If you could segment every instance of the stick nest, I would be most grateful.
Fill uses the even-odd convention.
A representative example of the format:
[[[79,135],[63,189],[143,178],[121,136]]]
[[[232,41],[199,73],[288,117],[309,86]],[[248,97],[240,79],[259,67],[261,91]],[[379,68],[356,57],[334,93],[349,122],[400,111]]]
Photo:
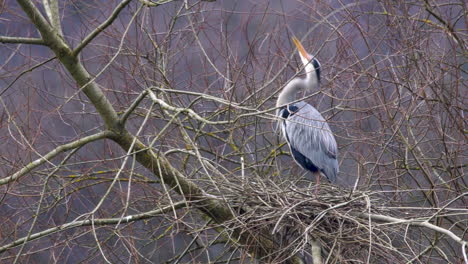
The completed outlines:
[[[251,233],[253,237],[265,237],[269,236],[276,251],[270,254],[268,262],[285,263],[293,256],[301,255],[303,259],[309,259],[311,242],[315,240],[321,244],[324,260],[329,256],[327,263],[345,263],[352,260],[369,258],[371,262],[380,261],[384,255],[386,260],[397,251],[392,244],[393,233],[397,231],[394,227],[376,225],[366,217],[364,213],[377,213],[392,214],[387,210],[381,209],[384,201],[375,193],[358,191],[352,192],[348,190],[327,184],[303,188],[293,186],[281,187],[274,184],[267,186],[263,184],[257,186],[254,184],[244,185],[232,194],[236,203],[232,208],[239,208],[238,216],[231,224],[233,228],[238,227]],[[398,255],[403,253],[400,251],[395,257],[395,262],[399,259]],[[256,239],[257,242],[265,240]]]

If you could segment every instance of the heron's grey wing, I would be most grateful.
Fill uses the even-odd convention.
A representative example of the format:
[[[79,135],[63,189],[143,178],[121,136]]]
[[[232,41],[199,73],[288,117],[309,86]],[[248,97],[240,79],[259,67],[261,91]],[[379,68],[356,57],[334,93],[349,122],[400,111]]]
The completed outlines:
[[[312,106],[303,102],[300,102],[294,105],[298,108],[296,112],[291,114],[284,123],[283,127],[283,131],[290,145],[290,146],[310,160],[316,167],[323,171],[330,181],[335,182],[338,170],[337,153],[337,145],[334,137],[328,125],[322,115]]]

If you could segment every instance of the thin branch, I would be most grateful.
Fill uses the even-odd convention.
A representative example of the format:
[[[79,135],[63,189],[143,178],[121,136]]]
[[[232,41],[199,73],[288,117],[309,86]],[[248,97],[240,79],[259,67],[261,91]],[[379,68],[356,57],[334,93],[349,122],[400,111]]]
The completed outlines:
[[[434,11],[428,0],[424,0],[425,4],[425,8],[427,12],[431,14],[434,17],[441,23],[442,23],[443,27],[449,34],[457,44],[461,47],[463,51],[466,49],[463,39],[459,38],[459,37],[454,28],[449,22],[445,20],[438,14]]]
[[[188,114],[191,117],[201,122],[212,125],[228,124],[231,121],[211,121],[207,120],[200,116],[191,109],[189,108],[182,108],[174,107],[168,104],[162,100],[156,97],[156,95],[150,90],[148,90],[151,99],[156,103],[160,105],[164,109],[176,112],[184,112]]]
[[[0,43],[4,43],[23,44],[42,45],[46,45],[46,43],[40,38],[36,38],[18,37],[0,36]]]
[[[151,112],[152,106],[148,112],[148,113],[140,126],[140,127],[133,139],[133,141],[130,147],[127,151],[127,154],[121,164],[121,166],[117,173],[116,173],[112,182],[107,188],[107,190],[93,210],[89,213],[93,215],[93,219],[94,219],[94,215],[97,210],[101,207],[105,200],[110,194],[112,191],[113,187],[117,181],[123,171],[125,167],[127,162],[131,156],[131,153],[135,144],[136,144],[137,140],[138,137],[145,126],[146,122],[147,122],[152,111]],[[96,241],[97,243],[97,238]]]
[[[178,264],[187,253],[189,250],[193,245],[199,237],[200,235],[200,233],[197,233],[193,238],[191,242],[186,246],[184,250],[179,256],[173,263],[174,264]],[[201,229],[205,229],[211,221],[212,220],[208,220]]]
[[[220,71],[212,61],[208,55],[199,38],[198,35],[200,31],[197,31],[195,28],[194,23],[192,20],[190,15],[188,15],[187,18],[193,34],[193,36],[195,39],[201,51],[206,59],[214,70],[228,83],[233,83],[233,81],[231,80]],[[187,0],[185,3],[187,11],[189,9]]]
[[[85,38],[73,51],[72,54],[74,56],[78,55],[84,47],[85,47],[96,37],[104,30],[109,26],[110,26],[120,13],[132,0],[124,0],[114,9],[111,15],[92,32],[87,36]]]
[[[403,224],[407,225],[418,226],[428,228],[432,230],[446,235],[455,241],[463,245],[467,245],[467,241],[464,241],[463,239],[447,229],[437,226],[426,221],[414,219],[401,219],[389,216],[376,214],[361,213],[360,216],[367,218],[370,218],[374,220],[394,224]]]
[[[468,246],[466,242],[462,244],[462,251],[465,263],[468,263],[468,259],[466,250],[467,246]]]
[[[150,0],[139,0],[140,3],[149,7],[156,7],[163,4],[168,3],[174,1],[172,0],[161,0],[157,2],[154,2]]]
[[[114,134],[110,131],[104,131],[99,133],[85,137],[69,143],[60,146],[51,151],[40,158],[33,161],[12,175],[4,178],[0,179],[0,186],[14,181],[27,173],[28,173],[37,167],[51,160],[55,157],[63,152],[80,147],[88,143],[101,139],[110,137],[111,134]]]
[[[120,118],[120,124],[123,125],[125,124],[127,120],[130,115],[136,108],[145,97],[148,93],[146,90],[144,91],[138,95],[138,96],[135,100],[130,106],[122,115]]]
[[[25,74],[34,70],[46,64],[51,61],[52,61],[57,58],[55,56],[53,57],[48,59],[35,65],[30,68],[26,70],[25,70],[16,76],[14,80],[11,82],[0,92],[0,96],[1,96],[18,80]]]
[[[58,232],[73,228],[86,226],[97,225],[99,226],[112,225],[119,223],[129,223],[141,220],[152,218],[159,215],[172,211],[174,206],[177,209],[183,208],[187,203],[184,201],[158,209],[146,212],[139,214],[131,215],[119,218],[105,218],[90,220],[92,219],[87,220],[75,221],[64,224],[39,232],[30,235],[30,236],[21,238],[1,247],[0,248],[0,253],[17,246],[22,244],[26,239],[29,241],[37,239]]]
[[[449,206],[454,202],[463,197],[468,196],[468,192],[464,192],[447,203],[439,209],[438,209],[436,213],[435,213],[428,219],[425,221],[430,221],[435,217],[438,215]]]
[[[24,240],[19,250],[16,254],[15,258],[14,263],[17,263],[18,260],[21,255],[22,250],[23,251],[24,247],[29,240],[35,226],[39,217],[42,206],[43,201],[47,192],[47,189],[50,178],[73,156],[78,151],[81,146],[79,147],[74,149],[69,153],[67,155],[57,167],[52,171],[48,174],[43,185],[40,198],[36,209],[34,215],[33,222],[32,222],[27,235]]]

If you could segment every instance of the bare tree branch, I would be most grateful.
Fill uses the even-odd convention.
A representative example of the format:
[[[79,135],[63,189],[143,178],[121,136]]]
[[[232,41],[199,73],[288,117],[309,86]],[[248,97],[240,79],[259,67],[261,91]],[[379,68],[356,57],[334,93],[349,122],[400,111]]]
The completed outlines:
[[[24,167],[15,173],[10,176],[5,177],[0,179],[0,185],[8,184],[18,179],[22,176],[28,173],[39,166],[47,162],[51,162],[52,159],[58,155],[69,150],[77,148],[94,141],[110,137],[113,133],[109,131],[104,131],[93,135],[87,136],[66,144],[58,146],[58,147],[44,155],[40,158],[35,160]]]
[[[0,253],[24,243],[26,239],[30,241],[44,237],[54,233],[64,231],[73,228],[95,225],[98,226],[113,225],[121,223],[130,223],[146,219],[150,219],[173,210],[173,208],[179,209],[186,206],[186,202],[178,202],[178,203],[143,213],[116,218],[104,218],[91,220],[87,220],[75,221],[64,224],[51,228],[32,234],[27,237],[21,238],[10,243],[6,245],[0,247]]]
[[[61,26],[59,8],[58,1],[56,0],[43,0],[43,5],[50,22],[51,22],[52,27],[58,32],[56,33],[63,37],[62,27]]]
[[[176,112],[184,112],[188,114],[191,117],[195,119],[204,123],[213,125],[220,124],[226,124],[230,122],[228,121],[211,121],[207,120],[195,113],[192,109],[186,108],[179,108],[171,106],[162,100],[156,97],[156,95],[150,90],[148,90],[151,99],[156,103],[160,105],[164,109]]]
[[[460,237],[455,234],[451,231],[441,227],[435,225],[428,222],[424,220],[414,219],[401,219],[389,216],[374,214],[361,213],[361,217],[370,218],[374,220],[394,224],[398,224],[418,226],[424,227],[440,233],[444,234],[448,236],[456,242],[461,244],[464,246],[468,243]]]
[[[0,93],[0,96],[2,96],[12,85],[16,83],[16,81],[20,79],[21,77],[27,73],[31,72],[36,69],[50,62],[57,58],[56,57],[52,57],[31,67],[31,68],[25,70],[16,76],[14,80],[9,83]]]
[[[82,40],[80,44],[75,48],[71,54],[73,56],[77,56],[81,51],[84,48],[96,37],[109,26],[113,23],[120,13],[132,0],[124,0],[115,8],[110,16],[87,36]]]
[[[4,43],[23,44],[44,45],[46,45],[46,44],[42,39],[38,38],[32,38],[18,37],[0,36],[0,43]]]
[[[121,115],[120,119],[120,123],[123,125],[125,124],[127,120],[134,110],[138,107],[139,103],[143,100],[148,93],[146,90],[142,92],[141,92],[135,100],[125,112]]]

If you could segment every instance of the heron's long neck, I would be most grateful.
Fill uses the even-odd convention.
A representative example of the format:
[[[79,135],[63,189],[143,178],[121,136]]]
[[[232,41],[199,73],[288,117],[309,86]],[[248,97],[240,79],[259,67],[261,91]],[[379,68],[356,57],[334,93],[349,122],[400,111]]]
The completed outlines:
[[[277,107],[288,104],[294,101],[296,97],[297,92],[302,91],[300,90],[304,89],[305,79],[296,78],[292,80],[283,88],[283,89],[279,95],[278,98],[277,103]]]
[[[304,89],[309,90],[313,90],[318,88],[319,81],[314,67],[311,62],[305,66],[306,75],[306,79],[296,78],[290,81],[283,89],[279,95],[277,102],[277,107],[288,104],[295,101],[297,92],[304,90]]]

